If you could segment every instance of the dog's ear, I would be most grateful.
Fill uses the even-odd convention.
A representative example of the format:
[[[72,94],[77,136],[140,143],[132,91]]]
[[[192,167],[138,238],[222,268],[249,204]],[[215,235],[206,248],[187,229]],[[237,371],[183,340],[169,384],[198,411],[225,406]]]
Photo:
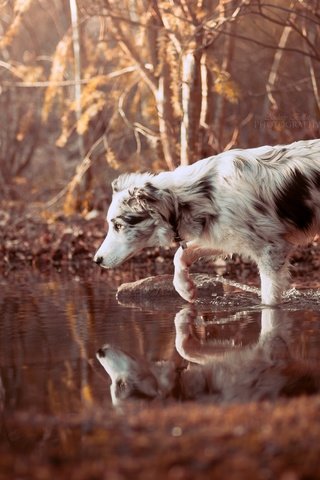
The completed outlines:
[[[136,206],[143,209],[143,210],[148,209],[152,209],[152,204],[158,201],[161,197],[161,191],[155,187],[149,182],[141,187],[136,187],[129,191],[130,198],[129,196],[128,204],[132,207]]]
[[[133,175],[131,174],[121,174],[120,176],[113,180],[111,184],[113,193],[117,193],[125,189],[130,187],[131,184],[132,186],[133,180]]]
[[[152,184],[148,181],[152,176],[152,174],[146,173],[130,173],[128,174],[121,174],[119,177],[112,181],[111,185],[112,187],[113,193],[117,193],[126,189],[144,188],[148,191],[150,190],[149,185],[152,189]]]
[[[115,193],[119,192],[121,189],[120,190],[120,185],[119,178],[116,178],[116,179],[112,181],[111,185],[112,189],[112,192]]]
[[[149,182],[146,182],[144,186],[136,189],[136,193],[135,194],[137,199],[141,201],[150,202],[154,202],[159,200],[160,198],[160,190],[153,185]]]

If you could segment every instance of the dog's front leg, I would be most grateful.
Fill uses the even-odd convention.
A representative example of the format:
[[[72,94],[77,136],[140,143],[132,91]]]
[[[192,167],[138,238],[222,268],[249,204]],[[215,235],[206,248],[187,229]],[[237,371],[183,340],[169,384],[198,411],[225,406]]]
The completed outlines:
[[[196,295],[196,287],[194,283],[191,279],[189,275],[189,265],[193,262],[189,263],[190,255],[193,251],[192,247],[183,248],[180,246],[176,252],[173,260],[174,266],[174,273],[173,284],[175,289],[183,299],[189,302],[194,302]]]
[[[258,264],[261,281],[261,300],[263,305],[273,306],[279,304],[281,301],[283,290],[287,287],[289,275],[288,262],[288,256],[290,252],[290,248],[286,245],[285,246],[281,245],[273,246],[269,245],[264,251]]]
[[[179,247],[174,257],[174,272],[173,285],[182,298],[191,303],[195,301],[196,295],[196,287],[189,275],[189,266],[201,257],[220,254],[221,252],[209,248],[205,248],[194,245],[192,243],[188,243],[186,248]]]

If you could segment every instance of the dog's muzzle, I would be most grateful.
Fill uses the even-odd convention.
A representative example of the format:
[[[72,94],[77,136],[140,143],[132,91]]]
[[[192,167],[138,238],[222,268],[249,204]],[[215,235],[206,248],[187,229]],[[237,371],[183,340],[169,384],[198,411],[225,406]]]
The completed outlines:
[[[101,265],[103,261],[103,257],[101,256],[95,255],[93,260],[96,264]]]

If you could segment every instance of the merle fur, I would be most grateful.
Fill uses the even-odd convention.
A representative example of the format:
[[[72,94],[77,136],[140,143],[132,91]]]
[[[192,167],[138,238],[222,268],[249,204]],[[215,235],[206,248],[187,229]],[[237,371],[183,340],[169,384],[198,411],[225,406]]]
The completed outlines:
[[[320,140],[306,140],[283,146],[265,146],[252,149],[227,151],[216,156],[201,160],[190,166],[182,166],[171,172],[120,175],[113,183],[113,199],[108,213],[109,233],[96,255],[96,262],[106,268],[117,266],[143,248],[158,245],[170,245],[173,241],[187,243],[193,248],[211,248],[215,253],[228,254],[236,253],[250,258],[257,263],[260,272],[262,302],[272,305],[280,301],[282,292],[288,280],[288,259],[294,245],[308,243],[320,230]],[[186,289],[190,284],[182,264],[175,262],[175,269],[180,268],[175,286],[184,299],[189,299],[187,292],[180,288],[184,277]],[[115,218],[120,218],[126,228],[116,233],[112,226]]]

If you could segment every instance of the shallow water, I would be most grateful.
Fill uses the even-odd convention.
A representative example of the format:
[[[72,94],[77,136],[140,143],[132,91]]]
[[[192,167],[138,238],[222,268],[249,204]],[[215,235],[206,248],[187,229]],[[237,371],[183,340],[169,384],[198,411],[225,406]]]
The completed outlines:
[[[138,305],[119,305],[116,299],[116,289],[120,282],[134,279],[135,273],[127,278],[98,273],[95,277],[88,278],[55,274],[46,275],[24,272],[0,279],[0,479],[40,480],[50,478],[72,479],[105,478],[152,478],[159,469],[158,478],[198,478],[197,462],[203,451],[201,432],[206,431],[206,439],[211,438],[213,425],[195,422],[191,413],[197,409],[198,401],[189,402],[186,416],[183,403],[177,403],[176,399],[204,399],[198,392],[202,369],[207,369],[204,396],[211,402],[237,404],[255,400],[276,399],[281,392],[288,396],[319,391],[320,329],[319,295],[316,291],[289,292],[281,309],[262,309],[253,291],[241,292],[236,286],[224,285],[224,294],[216,296],[207,303],[202,301],[190,310],[182,301],[142,302]],[[123,401],[120,408],[112,406],[109,376],[97,358],[97,352],[104,353],[106,346],[118,355],[129,355],[135,367],[127,369],[129,376],[143,368],[135,379],[134,394],[143,384],[143,401]],[[163,379],[160,364],[168,374],[168,365],[173,366],[181,387],[184,373],[189,379],[181,395],[163,395],[174,399],[157,402],[145,402],[148,372],[153,371],[152,396],[157,396],[162,388],[154,388],[154,379]],[[177,461],[178,452],[190,461],[188,475],[168,476]],[[194,447],[198,438],[201,445],[195,458],[181,448],[180,438]],[[214,453],[217,445],[247,429],[245,425],[215,439]],[[221,392],[209,386],[213,377],[220,379]],[[168,449],[164,472],[159,471],[167,443]],[[119,361],[114,370],[123,377],[123,362]],[[225,423],[231,422],[225,410],[221,410]],[[149,465],[150,475],[144,476],[143,466]],[[113,389],[113,403],[120,402]],[[169,411],[174,418],[164,421]],[[160,421],[155,429],[154,416]],[[251,445],[242,438],[241,445]],[[156,432],[152,442],[150,432]]]
[[[28,410],[43,413],[58,413],[77,412],[90,403],[104,403],[109,397],[107,376],[102,372],[95,356],[98,349],[106,342],[120,345],[133,353],[140,353],[148,341],[146,355],[157,356],[168,355],[168,346],[173,333],[172,313],[158,311],[156,316],[151,312],[132,308],[120,307],[115,298],[115,284],[102,279],[88,281],[82,278],[57,276],[50,278],[28,276],[20,280],[1,280],[0,307],[0,403],[5,411]]]
[[[183,305],[168,302],[155,309],[148,307],[119,305],[115,297],[117,281],[103,276],[93,279],[59,275],[52,277],[27,275],[19,279],[1,279],[0,309],[0,408],[7,414],[19,411],[52,414],[76,414],[89,407],[110,405],[109,377],[96,358],[96,352],[106,343],[126,352],[143,362],[154,362],[160,360],[172,360],[177,367],[186,366],[186,360],[204,364],[211,357],[215,358],[225,351],[246,349],[257,344],[260,335],[261,323],[273,321],[277,324],[275,338],[281,336],[296,361],[318,363],[320,359],[320,316],[318,296],[316,292],[297,293],[291,292],[282,308],[271,311],[245,302],[245,295],[241,305],[232,308],[232,299],[238,297],[229,287],[221,308],[217,307],[217,299],[214,305],[201,305],[198,313],[193,310],[191,316],[173,322]],[[183,324],[187,325],[188,335],[192,340],[190,348],[185,345],[177,352],[179,341],[175,344],[177,332]]]

